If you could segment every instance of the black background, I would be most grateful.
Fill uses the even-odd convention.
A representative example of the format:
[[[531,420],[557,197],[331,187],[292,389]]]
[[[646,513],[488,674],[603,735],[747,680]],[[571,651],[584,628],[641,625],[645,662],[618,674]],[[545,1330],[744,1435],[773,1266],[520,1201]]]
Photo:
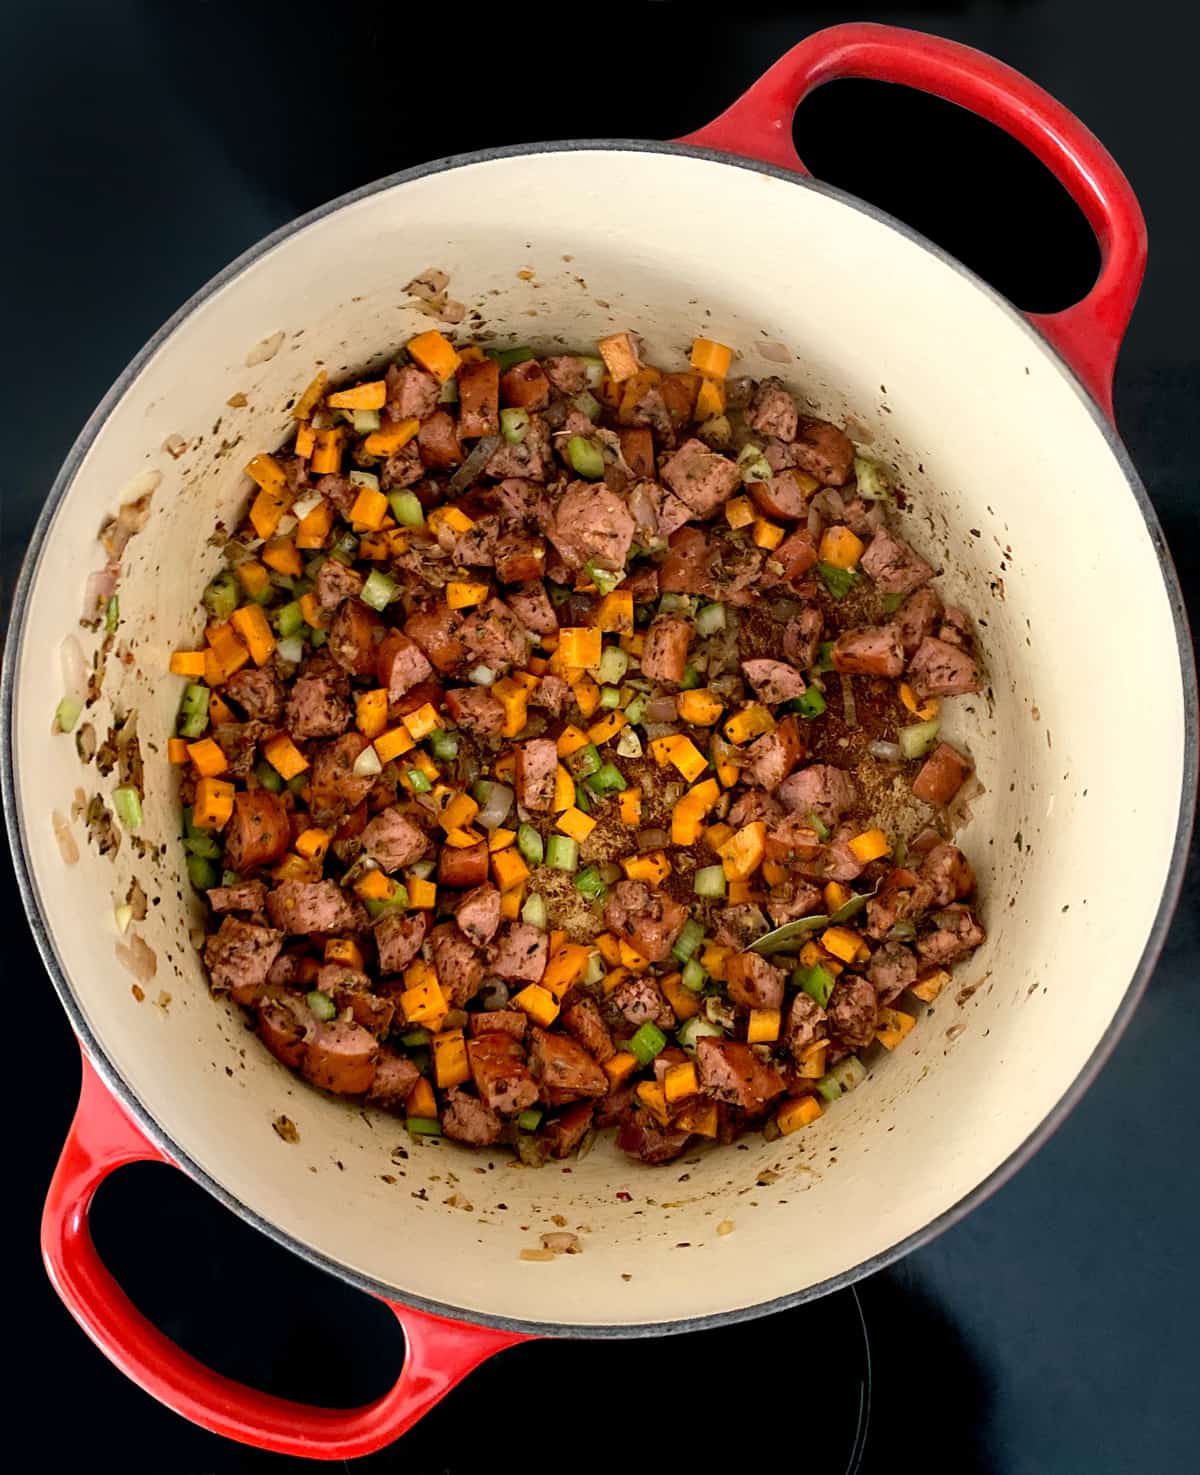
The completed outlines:
[[[432,157],[510,142],[579,136],[674,137],[707,122],[794,40],[835,19],[880,19],[940,32],[991,51],[1045,85],[1099,133],[1128,173],[1149,217],[1151,268],[1116,377],[1118,423],[1159,511],[1192,601],[1199,592],[1194,471],[1198,395],[1194,47],[1180,6],[1153,0],[1112,13],[1086,0],[811,8],[738,5],[728,13],[675,3],[472,10],[375,4],[53,3],[9,0],[0,16],[6,435],[0,482],[0,575],[6,602],[33,521],[77,429],[130,356],[190,292],[261,235],[343,190]],[[865,1469],[920,1462],[930,1472],[1164,1472],[1196,1469],[1198,1131],[1195,873],[1144,1003],[1097,1085],[1041,1154],[965,1223],[860,1288],[872,1343],[875,1401]],[[710,1467],[723,1425],[736,1437],[741,1461],[798,1462],[833,1473],[847,1424],[854,1307],[840,1299],[735,1330],[639,1345],[533,1346],[500,1357],[404,1441],[363,1468],[414,1472],[664,1462]],[[111,1369],[64,1312],[40,1272],[36,1234],[41,1198],[73,1107],[77,1066],[72,1036],[37,960],[9,874],[2,883],[9,1030],[19,1034],[7,1153],[9,1417],[38,1439],[39,1467],[159,1472],[258,1472],[302,1465],[224,1443],[167,1413]],[[403,1350],[387,1312],[265,1242],[168,1169],[135,1168],[116,1176],[98,1198],[93,1225],[103,1253],[140,1304],[186,1346],[232,1374],[284,1394],[349,1406],[389,1386]],[[1018,147],[951,108],[876,84],[848,82],[814,95],[797,118],[798,151],[814,171],[923,229],[1027,309],[1063,307],[1087,289],[1097,253],[1066,197]],[[1097,722],[1137,722],[1137,673],[1116,671],[1095,700]],[[1114,864],[1137,868],[1137,836],[1114,835]]]

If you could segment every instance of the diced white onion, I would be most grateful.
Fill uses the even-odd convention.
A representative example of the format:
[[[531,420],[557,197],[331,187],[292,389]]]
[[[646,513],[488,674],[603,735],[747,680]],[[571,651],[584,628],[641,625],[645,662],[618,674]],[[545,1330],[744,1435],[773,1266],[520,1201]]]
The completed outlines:
[[[382,769],[382,764],[373,745],[368,745],[362,751],[354,763],[352,771],[354,776],[359,778],[379,774]]]
[[[472,669],[468,674],[469,681],[479,686],[491,686],[495,680],[495,673],[490,667],[481,664]]]
[[[514,799],[513,789],[499,782],[492,782],[488,796],[477,817],[478,822],[485,830],[494,830],[502,824],[511,809]]]
[[[313,492],[299,499],[293,503],[292,512],[298,519],[302,519],[320,505],[323,499],[320,494]]]
[[[280,658],[293,664],[299,664],[304,658],[304,643],[299,635],[294,635],[277,641],[276,651]]]

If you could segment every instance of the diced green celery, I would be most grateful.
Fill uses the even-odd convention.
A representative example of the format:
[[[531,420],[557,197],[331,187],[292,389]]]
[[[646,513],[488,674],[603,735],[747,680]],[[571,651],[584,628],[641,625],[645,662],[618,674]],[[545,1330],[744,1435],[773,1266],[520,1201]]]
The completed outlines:
[[[668,592],[661,595],[658,604],[658,609],[660,613],[691,615],[694,602],[691,596]]]
[[[603,381],[606,373],[606,367],[601,357],[590,355],[580,355],[581,362],[585,365],[588,387],[593,390],[597,389]]]
[[[545,847],[541,834],[528,822],[520,824],[517,837],[517,847],[523,858],[532,866],[541,865],[544,859]]]
[[[237,579],[232,570],[224,570],[213,579],[203,593],[202,600],[212,619],[216,621],[228,620],[238,606],[239,600],[239,587]]]
[[[809,686],[800,697],[795,699],[791,705],[794,711],[806,718],[813,719],[823,714],[826,710],[826,702],[822,693],[816,686]]]
[[[604,476],[604,459],[600,447],[593,441],[577,435],[568,438],[565,449],[567,460],[575,472],[586,479],[597,480]]]
[[[594,422],[599,418],[602,408],[600,402],[588,389],[573,397],[572,403],[575,408]]]
[[[441,1137],[441,1125],[437,1118],[421,1118],[409,1116],[405,1122],[407,1130],[412,1136],[420,1136]]]
[[[279,608],[275,617],[276,627],[280,636],[286,638],[299,634],[304,630],[305,622],[302,610],[298,601],[293,601]]]
[[[488,356],[494,359],[498,364],[502,372],[520,363],[533,359],[535,354],[531,347],[519,346],[505,350],[487,350]]]
[[[73,730],[78,720],[82,710],[82,704],[74,699],[65,697],[58,704],[55,714],[55,720],[61,732],[66,733]]]
[[[424,512],[419,498],[409,490],[396,490],[388,494],[388,501],[396,521],[403,526],[418,528],[424,526]]]
[[[619,792],[629,786],[626,778],[614,764],[605,762],[600,769],[586,780],[587,787],[594,793],[601,796]]]
[[[373,569],[366,579],[360,594],[361,601],[381,613],[398,594],[399,588],[395,580],[379,569]]]
[[[415,794],[427,793],[431,791],[432,785],[427,776],[418,769],[408,770],[407,776]]]
[[[439,387],[438,394],[438,404],[456,404],[459,399],[459,392],[456,378],[452,377],[443,382]]]
[[[522,408],[505,408],[500,411],[500,424],[502,437],[509,444],[520,444],[526,436],[530,421],[529,412]]]
[[[122,786],[113,791],[113,807],[122,824],[129,830],[137,830],[143,821],[143,812],[141,798],[136,789],[130,786]]]
[[[578,843],[571,837],[559,834],[552,834],[547,840],[545,850],[545,861],[549,867],[569,873],[575,872],[578,866]]]
[[[119,597],[114,593],[107,602],[105,612],[105,629],[107,634],[115,634],[119,623]]]
[[[637,1059],[641,1066],[647,1066],[657,1057],[666,1046],[667,1042],[664,1034],[654,1023],[647,1021],[640,1026],[629,1042],[628,1049]]]
[[[726,881],[723,866],[719,864],[696,869],[694,874],[693,889],[697,895],[709,898],[720,898],[726,895]]]
[[[429,1045],[431,1037],[430,1033],[427,1029],[419,1027],[403,1033],[400,1037],[401,1043],[407,1048],[423,1048]]]
[[[207,830],[201,830],[186,837],[183,842],[184,848],[187,853],[198,856],[203,859],[216,860],[220,859],[222,854],[222,847],[214,832]]]
[[[319,990],[313,990],[306,994],[306,1002],[310,1010],[319,1021],[326,1022],[331,1020],[337,1015],[337,1009],[335,1003],[329,995]]]
[[[598,771],[604,764],[596,744],[590,743],[572,755],[569,760],[569,765],[573,774],[578,778],[584,778]]]
[[[439,727],[429,734],[428,743],[434,758],[441,762],[449,762],[457,757],[460,743],[459,734]]]
[[[887,500],[891,494],[890,480],[885,470],[878,462],[864,456],[855,456],[854,461],[855,478],[858,495],[867,500]]]
[[[771,468],[765,457],[762,448],[751,442],[745,445],[739,453],[737,463],[744,483],[770,481],[773,475]]]
[[[201,738],[207,729],[209,720],[206,706],[205,709],[189,711],[181,709],[178,730],[179,735],[190,740]]]
[[[631,726],[641,723],[644,717],[645,709],[649,701],[649,696],[644,693],[638,693],[627,705],[625,709],[627,722]]]
[[[585,814],[590,814],[592,807],[590,795],[586,785],[588,781],[586,780],[581,782],[577,782],[575,786],[575,807]]]
[[[697,1014],[684,1021],[676,1031],[676,1038],[682,1048],[689,1054],[694,1055],[697,1041],[701,1037],[723,1038],[725,1032],[720,1026],[706,1018],[701,1014]]]
[[[613,644],[604,646],[597,672],[597,679],[603,684],[619,684],[628,670],[631,657],[618,645]]]
[[[517,1125],[520,1130],[526,1132],[533,1132],[537,1130],[542,1120],[543,1110],[536,1108],[527,1108],[519,1113],[517,1117]]]
[[[220,876],[216,866],[210,859],[189,854],[186,863],[190,881],[194,888],[200,891],[206,891],[219,885]]]
[[[357,409],[351,412],[351,424],[356,434],[364,435],[379,431],[381,423],[379,410],[367,409]]]
[[[600,874],[599,867],[593,863],[577,873],[574,882],[575,889],[582,895],[593,901],[602,900],[607,894],[607,887]]]
[[[606,970],[603,958],[598,949],[593,949],[589,954],[588,961],[580,981],[585,987],[594,985],[604,977]]]
[[[620,688],[615,686],[603,686],[600,691],[599,706],[604,709],[612,710],[620,707]]]
[[[703,991],[708,976],[704,969],[693,957],[684,966],[681,976],[682,984],[693,992],[699,993]]]
[[[540,893],[531,893],[521,908],[521,919],[528,924],[545,930],[547,926],[548,914],[545,899]]]
[[[816,1084],[816,1092],[829,1104],[839,1098],[843,1093],[843,1087],[832,1075],[826,1074],[819,1079]]]
[[[347,531],[338,538],[330,551],[330,557],[348,566],[354,563],[357,557],[358,549],[358,540],[355,535]]]
[[[712,635],[725,628],[726,622],[726,609],[723,603],[712,603],[703,606],[695,616],[695,628],[698,635],[705,637]]]
[[[792,982],[797,985],[819,1005],[824,1009],[834,984],[834,977],[820,963],[807,967],[797,968],[792,975]]]
[[[594,560],[588,560],[585,566],[585,571],[602,595],[610,593],[625,579],[625,569],[617,571],[608,570],[597,565]]]
[[[328,632],[322,629],[313,629],[309,637],[310,643],[314,649],[318,649],[324,645],[328,639]]]
[[[838,1082],[844,1092],[848,1092],[853,1090],[867,1078],[867,1070],[857,1055],[850,1055],[834,1064],[827,1074]]]
[[[925,756],[936,742],[939,730],[939,720],[935,718],[929,721],[917,723],[900,729],[897,734],[898,743],[905,758],[914,759]]]
[[[705,935],[703,927],[695,918],[688,918],[681,929],[672,948],[672,954],[681,964],[687,962],[701,945]]]
[[[683,677],[680,683],[681,690],[691,690],[700,687],[702,683],[702,678],[696,667],[690,663],[686,665]]]

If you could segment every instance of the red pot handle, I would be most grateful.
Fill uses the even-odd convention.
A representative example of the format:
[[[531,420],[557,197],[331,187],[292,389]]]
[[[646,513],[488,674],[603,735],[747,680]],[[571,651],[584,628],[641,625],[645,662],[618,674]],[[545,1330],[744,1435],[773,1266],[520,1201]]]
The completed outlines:
[[[42,1251],[51,1281],[69,1311],[105,1355],[135,1383],[177,1413],[212,1432],[257,1447],[298,1457],[345,1460],[375,1452],[405,1432],[471,1371],[492,1354],[526,1339],[523,1335],[463,1324],[386,1301],[401,1323],[407,1343],[405,1361],[394,1387],[373,1403],[351,1410],[326,1409],[293,1402],[254,1390],[210,1370],[174,1344],[138,1312],[100,1261],[88,1229],[88,1208],[98,1186],[113,1170],[133,1161],[172,1161],[144,1136],[116,1102],[84,1056],[81,1098],[49,1190],[42,1221]]]
[[[1101,271],[1089,294],[1075,306],[1054,314],[1026,314],[1072,368],[1111,419],[1113,374],[1117,356],[1144,275],[1147,247],[1144,217],[1128,180],[1099,140],[1069,111],[1029,79],[1003,63],[968,46],[916,31],[869,23],[837,25],[811,35],[787,52],[717,119],[678,142],[709,147],[808,174],[792,143],[792,118],[799,103],[815,86],[844,77],[868,78],[902,84],[954,102],[1000,126],[1037,156],[1067,189],[1090,223],[1100,245]]]

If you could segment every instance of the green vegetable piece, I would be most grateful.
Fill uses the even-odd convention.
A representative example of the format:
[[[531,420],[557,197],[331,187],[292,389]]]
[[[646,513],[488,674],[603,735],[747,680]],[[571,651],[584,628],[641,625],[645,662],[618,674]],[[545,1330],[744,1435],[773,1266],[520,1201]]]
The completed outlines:
[[[280,607],[275,616],[276,627],[280,636],[285,639],[302,633],[305,627],[305,622],[302,610],[298,601],[293,601]]]
[[[607,887],[600,873],[598,866],[593,864],[586,867],[575,876],[574,885],[576,890],[588,899],[594,901],[602,900],[607,894]]]
[[[620,690],[618,686],[601,686],[599,704],[602,709],[611,710],[617,709],[620,705]]]
[[[594,793],[601,796],[619,792],[628,787],[628,782],[622,773],[611,763],[605,762],[600,769],[586,780],[587,787]]]
[[[418,529],[424,525],[424,513],[420,500],[413,492],[406,490],[397,490],[389,493],[388,500],[394,517],[400,525]]]
[[[408,770],[407,776],[414,792],[419,794],[430,792],[432,787],[431,783],[424,773],[416,769]]]
[[[559,834],[553,834],[547,839],[546,846],[545,862],[549,867],[568,873],[574,873],[578,867],[578,843],[571,837]]]
[[[130,786],[123,786],[114,790],[112,795],[114,809],[123,826],[130,830],[138,830],[143,820],[143,812],[141,798],[136,789]]]
[[[607,645],[603,647],[600,663],[596,669],[598,680],[603,684],[619,684],[627,673],[630,661],[629,654],[617,645]]]
[[[819,644],[817,660],[810,669],[816,674],[821,674],[833,670],[832,655],[834,641],[826,641]]]
[[[697,1040],[703,1037],[724,1038],[724,1030],[701,1014],[689,1018],[680,1025],[676,1032],[676,1038],[681,1047],[690,1055],[694,1055]]]
[[[819,562],[815,568],[831,597],[838,600],[845,598],[861,580],[857,571],[844,569],[825,562]]]
[[[216,621],[227,621],[239,604],[239,586],[235,574],[230,570],[224,570],[213,579],[203,593],[202,600],[212,619]]]
[[[592,560],[588,560],[585,566],[585,571],[602,595],[610,593],[625,579],[625,570],[613,571],[600,567]]]
[[[459,733],[440,728],[435,730],[428,736],[428,744],[434,758],[441,762],[447,762],[457,758],[460,742]]]
[[[602,409],[600,401],[588,390],[584,390],[573,398],[572,403],[574,407],[594,422],[599,419]]]
[[[338,538],[330,552],[330,557],[348,566],[355,562],[358,552],[358,539],[351,532],[345,532]]]
[[[590,743],[570,756],[569,762],[571,771],[576,778],[585,778],[599,771],[604,764],[596,744]]]
[[[598,480],[604,476],[604,459],[599,446],[593,441],[577,435],[569,438],[566,444],[566,458],[573,469],[579,476],[593,480]]]
[[[519,1113],[517,1117],[517,1123],[519,1130],[527,1132],[533,1132],[537,1130],[541,1122],[543,1114],[542,1110],[535,1108],[527,1108]]]
[[[637,1059],[640,1066],[648,1066],[661,1052],[667,1045],[666,1037],[656,1025],[648,1021],[640,1026],[629,1042],[628,1049]]]
[[[186,863],[190,881],[194,888],[200,891],[206,891],[218,885],[220,880],[218,869],[212,860],[196,855],[189,855]]]
[[[819,963],[807,968],[802,967],[795,970],[792,975],[792,982],[796,984],[823,1009],[827,1003],[835,981],[833,976]]]
[[[704,605],[695,615],[695,627],[698,635],[705,637],[712,635],[725,628],[726,622],[726,609],[724,604],[718,603]]]
[[[420,1118],[411,1116],[406,1118],[406,1127],[411,1136],[420,1136],[441,1137],[441,1123],[435,1118]]]
[[[530,421],[529,413],[521,408],[505,408],[500,411],[500,424],[502,437],[509,444],[520,444],[526,436]]]
[[[682,964],[687,962],[702,944],[705,935],[703,926],[694,918],[688,918],[677,937],[671,951],[676,960]]]
[[[812,811],[807,816],[809,827],[813,829],[822,843],[826,842],[829,838],[830,834],[830,829],[820,817]]]
[[[358,409],[351,412],[350,419],[353,428],[356,434],[363,435],[374,433],[380,429],[381,421],[379,410]]]
[[[683,678],[680,684],[681,690],[691,690],[702,686],[702,678],[695,666],[688,664],[685,668]]]
[[[530,823],[524,822],[519,825],[517,837],[517,846],[520,853],[529,865],[535,866],[543,863],[545,851],[544,841],[540,833]]]
[[[835,1078],[828,1074],[817,1080],[816,1089],[826,1103],[832,1103],[843,1094],[843,1088]]]
[[[816,929],[828,925],[829,919],[824,915],[800,918],[782,925],[766,933],[751,944],[749,949],[763,956],[769,956],[788,949],[794,942]]]
[[[390,576],[378,569],[373,569],[367,578],[359,596],[363,602],[377,611],[382,612],[399,593],[398,585]]]
[[[625,707],[627,722],[630,726],[638,725],[642,722],[649,699],[648,695],[644,693],[638,693]]]
[[[488,356],[494,359],[499,365],[502,372],[516,365],[534,358],[535,354],[531,347],[519,346],[506,350],[487,350]]]
[[[591,780],[575,783],[575,807],[585,814],[590,814],[592,809],[591,797],[587,785]]]
[[[71,698],[63,698],[59,703],[55,712],[55,719],[60,732],[67,733],[73,730],[78,720],[82,710],[82,704]]]
[[[327,1022],[336,1017],[337,1010],[333,1000],[326,994],[318,990],[313,990],[306,994],[306,1002],[312,1013],[322,1022]]]
[[[792,702],[792,708],[800,715],[811,720],[823,714],[826,710],[827,704],[821,691],[816,686],[809,686],[801,696]]]
[[[694,875],[693,887],[695,894],[708,898],[717,898],[724,897],[726,893],[726,880],[723,866],[719,864],[696,869]]]
[[[548,914],[545,899],[538,893],[531,893],[525,902],[521,910],[521,919],[528,924],[545,930],[547,928]]]
[[[105,629],[107,634],[115,634],[119,623],[119,597],[114,593],[107,602],[105,613]]]
[[[897,734],[898,743],[905,758],[910,760],[925,756],[934,745],[937,739],[940,725],[936,718],[929,721],[917,723],[900,729]]]
[[[407,1048],[421,1048],[429,1045],[431,1037],[429,1031],[423,1028],[415,1028],[406,1032],[400,1036],[401,1043]]]
[[[690,990],[697,993],[702,992],[706,984],[708,975],[699,962],[693,957],[684,966],[681,976],[681,983]]]
[[[889,614],[895,613],[903,603],[907,596],[899,593],[893,593],[884,595],[881,602],[884,613]]]

